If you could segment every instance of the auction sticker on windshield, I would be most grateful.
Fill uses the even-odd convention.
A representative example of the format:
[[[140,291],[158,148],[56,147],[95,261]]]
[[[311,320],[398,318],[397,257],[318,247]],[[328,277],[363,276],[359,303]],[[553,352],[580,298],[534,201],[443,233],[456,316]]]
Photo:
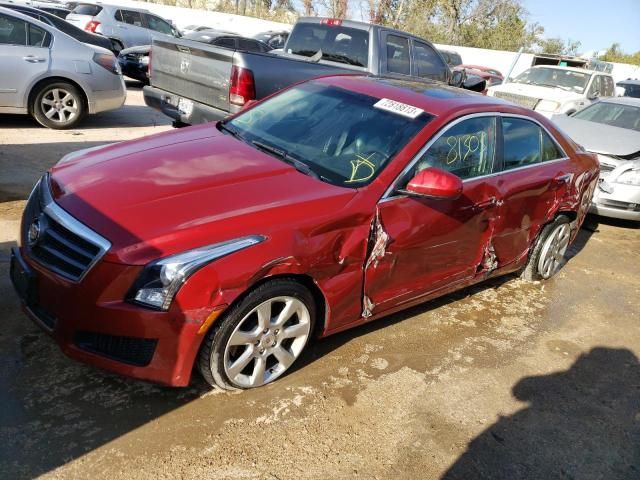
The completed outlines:
[[[423,111],[423,110],[413,106],[392,100],[391,99],[383,98],[377,102],[374,106],[376,108],[394,113],[410,118],[414,119],[420,115]]]

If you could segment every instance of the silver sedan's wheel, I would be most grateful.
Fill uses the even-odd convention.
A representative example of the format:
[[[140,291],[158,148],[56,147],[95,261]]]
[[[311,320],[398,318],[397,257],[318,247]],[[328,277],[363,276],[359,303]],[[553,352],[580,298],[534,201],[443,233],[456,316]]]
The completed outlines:
[[[56,123],[66,124],[75,119],[79,112],[79,106],[80,100],[76,98],[72,93],[62,88],[51,88],[44,93],[41,98],[41,108],[46,118]]]
[[[569,243],[571,235],[570,225],[566,222],[556,226],[544,241],[538,260],[537,268],[540,275],[543,279],[548,279],[560,270],[565,262],[565,256]]]
[[[231,383],[240,388],[258,387],[274,380],[283,374],[299,356],[307,343],[311,332],[311,318],[309,310],[300,299],[289,296],[279,296],[264,301],[244,316],[230,336],[224,351],[224,371]]]

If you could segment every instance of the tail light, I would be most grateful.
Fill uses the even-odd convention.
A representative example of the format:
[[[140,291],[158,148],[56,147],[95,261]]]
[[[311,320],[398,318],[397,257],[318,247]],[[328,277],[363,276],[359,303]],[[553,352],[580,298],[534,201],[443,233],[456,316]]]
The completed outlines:
[[[95,33],[98,26],[100,26],[101,22],[95,21],[91,20],[93,21],[88,22],[86,26],[85,27],[85,31],[92,32],[90,33]]]
[[[119,64],[117,60],[113,54],[109,53],[95,53],[93,56],[93,61],[97,64],[114,74],[120,74],[121,72]]]
[[[232,66],[229,93],[229,103],[234,105],[241,106],[245,105],[245,103],[256,98],[254,77],[251,70],[234,65]]]

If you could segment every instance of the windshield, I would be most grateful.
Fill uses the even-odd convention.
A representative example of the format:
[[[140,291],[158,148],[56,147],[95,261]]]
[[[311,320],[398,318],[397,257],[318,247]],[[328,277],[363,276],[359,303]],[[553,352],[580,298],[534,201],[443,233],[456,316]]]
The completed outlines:
[[[598,102],[574,114],[575,118],[632,130],[640,131],[640,107],[635,106],[604,102]]]
[[[223,125],[230,132],[249,144],[264,151],[286,153],[287,157],[305,165],[316,176],[322,180],[340,186],[355,188],[369,184],[382,171],[393,156],[419,131],[431,120],[432,116],[423,112],[413,118],[390,112],[374,106],[380,99],[335,87],[314,83],[308,83],[290,89],[254,107]]]
[[[318,51],[322,51],[322,59],[366,68],[368,64],[368,51],[369,31],[345,27],[310,23],[298,23],[294,27],[286,45],[288,53],[310,57],[316,55]]]
[[[531,68],[518,75],[513,81],[517,83],[529,84],[559,88],[569,91],[573,91],[579,93],[583,93],[592,74],[554,68],[537,68]]]

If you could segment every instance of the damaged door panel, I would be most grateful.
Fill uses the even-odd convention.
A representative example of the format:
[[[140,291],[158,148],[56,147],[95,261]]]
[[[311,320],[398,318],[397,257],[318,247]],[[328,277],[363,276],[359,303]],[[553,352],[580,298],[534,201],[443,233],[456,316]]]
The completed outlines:
[[[386,199],[378,204],[373,224],[370,250],[365,264],[363,300],[363,318],[375,315],[400,303],[404,303],[472,277],[481,272],[493,270],[498,266],[492,243],[495,219],[499,202],[489,200],[497,197],[496,180],[490,177],[465,182],[462,196],[454,200],[440,200],[400,195]]]

